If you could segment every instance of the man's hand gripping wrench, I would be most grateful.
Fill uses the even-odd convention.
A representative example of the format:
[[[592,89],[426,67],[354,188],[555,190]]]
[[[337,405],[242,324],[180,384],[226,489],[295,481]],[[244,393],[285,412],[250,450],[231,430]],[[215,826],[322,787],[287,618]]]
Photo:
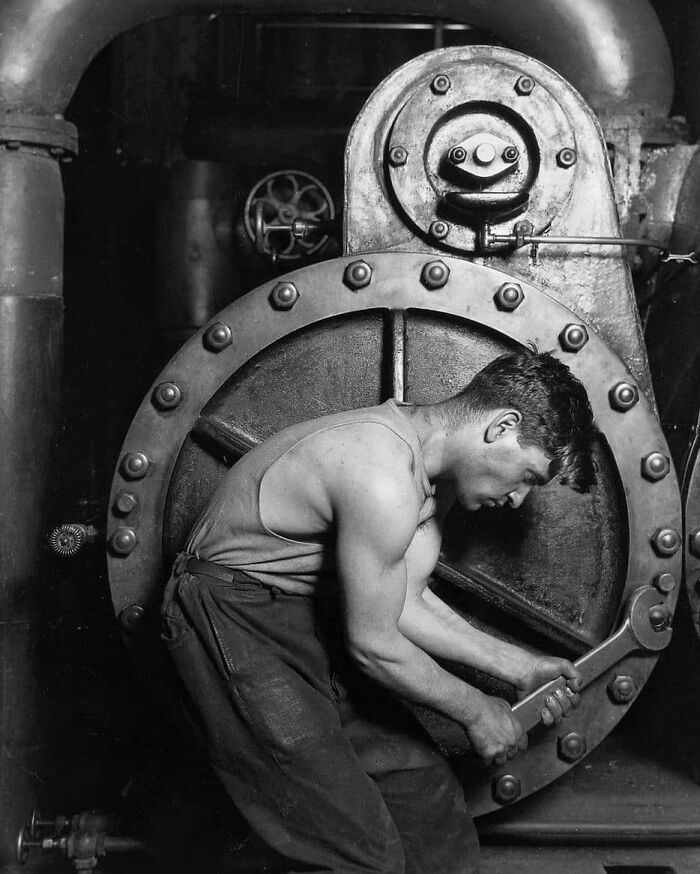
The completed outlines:
[[[638,650],[655,651],[663,650],[671,640],[672,631],[667,625],[669,617],[663,606],[665,596],[652,586],[644,586],[634,592],[627,603],[624,622],[616,633],[580,658],[575,664],[581,674],[582,682],[579,692],[628,655]],[[542,722],[542,711],[546,709],[545,698],[561,686],[561,677],[540,687],[512,707],[512,711],[526,732]],[[661,608],[654,611],[655,606]]]

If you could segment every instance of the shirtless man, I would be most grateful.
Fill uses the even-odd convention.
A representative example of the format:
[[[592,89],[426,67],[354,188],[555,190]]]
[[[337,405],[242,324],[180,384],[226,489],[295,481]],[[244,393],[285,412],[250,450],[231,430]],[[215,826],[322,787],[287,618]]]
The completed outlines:
[[[414,702],[461,724],[473,750],[486,763],[503,763],[527,745],[527,737],[505,701],[485,694],[444,669],[435,658],[467,665],[513,685],[518,698],[551,679],[561,678],[561,689],[547,700],[543,722],[560,721],[578,702],[579,673],[567,659],[536,655],[477,630],[431,591],[427,584],[439,554],[442,520],[455,498],[469,511],[485,507],[519,507],[531,490],[554,477],[580,491],[593,482],[591,410],[583,388],[563,364],[550,355],[525,351],[500,357],[483,369],[458,396],[432,405],[410,406],[388,401],[381,406],[332,415],[286,428],[247,454],[227,474],[203,512],[173,570],[163,608],[165,638],[207,741],[211,762],[250,828],[277,854],[282,872],[462,874],[478,870],[478,847],[460,785],[426,733],[402,702]]]

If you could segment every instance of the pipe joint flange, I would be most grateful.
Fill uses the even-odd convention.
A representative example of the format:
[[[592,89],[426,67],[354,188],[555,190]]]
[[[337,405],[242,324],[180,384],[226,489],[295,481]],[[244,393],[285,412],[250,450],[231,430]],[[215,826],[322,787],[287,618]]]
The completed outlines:
[[[60,117],[11,112],[0,116],[0,144],[4,144],[6,149],[13,151],[23,148],[43,148],[53,157],[57,159],[70,160],[78,154],[78,134],[76,126]]]

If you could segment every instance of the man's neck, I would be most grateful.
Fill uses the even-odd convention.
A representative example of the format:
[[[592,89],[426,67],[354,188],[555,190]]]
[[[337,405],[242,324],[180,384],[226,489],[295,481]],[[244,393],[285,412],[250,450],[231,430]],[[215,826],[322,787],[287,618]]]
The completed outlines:
[[[428,478],[432,481],[445,477],[449,477],[452,467],[452,459],[454,452],[452,430],[447,424],[444,414],[437,405],[416,406],[407,404],[399,407],[400,411],[409,418],[418,435],[422,448],[423,460]]]

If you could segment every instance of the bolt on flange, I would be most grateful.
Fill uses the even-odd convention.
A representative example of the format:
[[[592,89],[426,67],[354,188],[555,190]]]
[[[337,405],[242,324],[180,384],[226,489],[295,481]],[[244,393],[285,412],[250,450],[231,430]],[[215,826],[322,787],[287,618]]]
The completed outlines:
[[[420,277],[422,283],[428,290],[435,290],[444,287],[449,279],[450,271],[449,267],[442,260],[436,260],[427,263],[423,266]]]
[[[503,151],[501,156],[504,161],[508,163],[514,163],[518,160],[520,155],[517,147],[513,146],[507,146]]]
[[[510,774],[504,774],[493,780],[492,787],[492,795],[495,800],[502,804],[509,804],[514,802],[520,797],[521,791],[521,781],[517,776]]]
[[[662,593],[667,594],[674,590],[676,585],[676,580],[673,574],[666,572],[665,573],[657,574],[654,579],[654,586]]]
[[[128,492],[120,492],[117,496],[114,503],[114,512],[119,514],[125,516],[132,512],[138,505],[138,500],[135,494]]]
[[[511,282],[507,282],[500,286],[494,295],[494,301],[499,310],[511,312],[518,308],[524,299],[524,294],[521,286],[517,283]]]
[[[670,471],[670,459],[661,452],[655,451],[644,457],[641,462],[641,472],[643,477],[648,480],[654,482],[658,481],[667,476]]]
[[[392,166],[397,167],[405,165],[408,157],[408,151],[402,146],[394,146],[389,150],[388,159]]]
[[[180,403],[182,399],[182,393],[180,388],[174,382],[166,382],[158,385],[154,390],[152,396],[152,400],[155,406],[163,410],[175,409]]]
[[[433,79],[430,87],[434,94],[439,95],[443,95],[447,93],[451,87],[451,80],[446,74],[438,74]]]
[[[516,93],[522,96],[527,96],[533,92],[535,85],[535,81],[532,77],[523,75],[519,77],[514,86]]]
[[[700,558],[700,528],[696,528],[689,533],[688,540],[688,546],[689,550],[694,557]]]
[[[229,346],[232,342],[232,332],[230,326],[220,322],[216,322],[207,328],[203,336],[203,344],[209,351],[218,352]]]
[[[294,306],[299,298],[299,292],[294,283],[290,281],[283,281],[275,284],[269,296],[269,301],[273,308],[284,311],[289,310]]]
[[[130,554],[138,543],[136,534],[133,528],[122,526],[114,531],[109,540],[109,549],[115,556],[124,557]]]
[[[636,386],[626,382],[621,381],[611,388],[609,392],[609,401],[612,408],[620,412],[626,412],[636,405],[639,400],[639,393]]]
[[[359,260],[349,264],[345,269],[343,276],[343,281],[351,290],[356,291],[369,285],[372,279],[373,269],[365,260]]]
[[[121,473],[125,478],[133,480],[140,479],[145,476],[150,465],[149,458],[141,451],[127,453],[123,458],[120,467]]]
[[[577,160],[577,154],[574,148],[566,147],[557,152],[556,160],[559,167],[567,169],[573,166]]]
[[[558,738],[558,756],[564,760],[572,762],[578,760],[586,754],[587,748],[585,736],[576,731],[572,731]]]
[[[589,340],[589,336],[585,326],[578,324],[569,324],[559,333],[559,341],[561,346],[564,351],[575,353],[581,350]]]
[[[124,631],[130,632],[135,631],[142,626],[146,617],[146,610],[141,604],[133,604],[124,608],[119,615],[119,621]]]
[[[449,150],[448,157],[451,162],[456,165],[462,164],[466,160],[467,154],[465,149],[461,146],[456,146]]]
[[[431,223],[429,227],[429,234],[434,238],[438,240],[442,240],[446,238],[450,231],[450,226],[447,222],[440,220],[436,220]]]
[[[634,678],[628,675],[618,675],[607,685],[607,690],[610,697],[613,702],[619,704],[626,704],[632,701],[636,694],[636,684]]]
[[[655,552],[662,557],[669,557],[675,554],[681,546],[681,539],[680,535],[675,529],[669,528],[659,528],[653,534],[651,540],[651,544]]]

